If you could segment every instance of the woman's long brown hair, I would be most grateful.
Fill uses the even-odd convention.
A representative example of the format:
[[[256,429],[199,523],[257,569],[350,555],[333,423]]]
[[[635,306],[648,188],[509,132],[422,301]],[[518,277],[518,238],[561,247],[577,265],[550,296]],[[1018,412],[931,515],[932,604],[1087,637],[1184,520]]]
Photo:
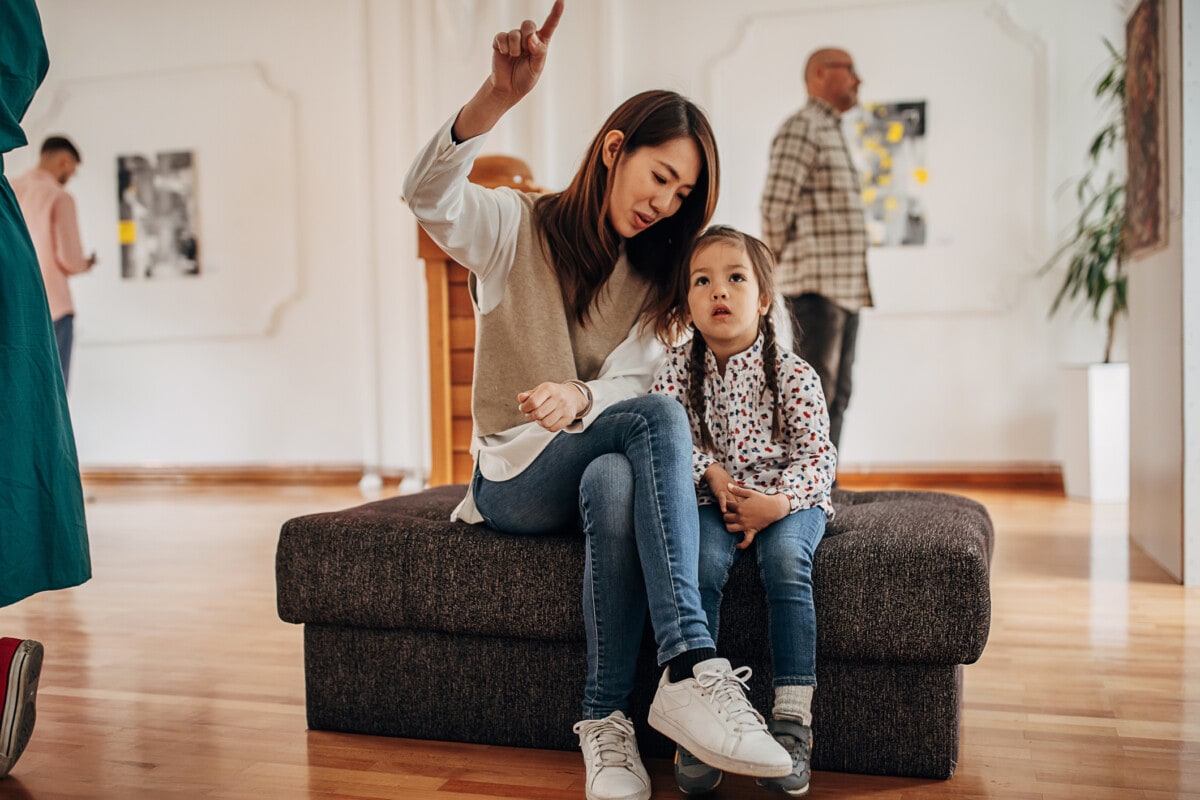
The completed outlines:
[[[701,154],[701,168],[697,182],[677,212],[624,242],[631,269],[649,281],[650,289],[642,317],[664,341],[668,340],[675,300],[675,279],[680,269],[686,270],[686,257],[696,236],[712,218],[719,191],[719,164],[714,135],[706,116],[696,105],[674,91],[654,90],[634,95],[615,110],[593,140],[580,168],[566,190],[537,199],[535,219],[550,261],[557,275],[564,303],[580,324],[586,324],[596,296],[611,274],[619,256],[621,239],[608,220],[608,203],[619,160],[642,147],[660,145],[684,136],[694,140]],[[602,152],[605,135],[614,129],[624,133],[623,144],[611,169],[605,166]]]

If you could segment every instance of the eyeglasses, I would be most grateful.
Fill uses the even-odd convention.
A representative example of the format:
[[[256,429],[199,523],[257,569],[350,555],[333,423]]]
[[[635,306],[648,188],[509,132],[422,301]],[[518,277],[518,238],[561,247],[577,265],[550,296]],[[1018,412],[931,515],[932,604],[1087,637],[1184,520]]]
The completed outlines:
[[[828,68],[843,68],[848,70],[849,74],[853,77],[858,77],[854,64],[849,62],[832,62],[822,65]]]

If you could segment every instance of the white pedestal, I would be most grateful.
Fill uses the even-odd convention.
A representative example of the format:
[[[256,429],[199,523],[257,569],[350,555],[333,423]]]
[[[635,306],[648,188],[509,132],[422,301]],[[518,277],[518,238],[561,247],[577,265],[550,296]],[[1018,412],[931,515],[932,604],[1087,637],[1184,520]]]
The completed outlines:
[[[1111,363],[1064,367],[1060,373],[1058,427],[1063,465],[1064,486],[1067,496],[1099,502],[1127,502],[1129,494],[1129,372],[1127,363]]]

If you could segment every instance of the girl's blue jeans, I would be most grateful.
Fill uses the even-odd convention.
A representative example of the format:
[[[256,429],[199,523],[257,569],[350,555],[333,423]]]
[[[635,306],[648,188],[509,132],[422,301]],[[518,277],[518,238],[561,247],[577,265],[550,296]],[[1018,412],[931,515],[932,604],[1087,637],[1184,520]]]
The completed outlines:
[[[743,553],[755,552],[767,599],[774,677],[773,686],[796,685],[815,686],[816,621],[812,580],[813,556],[826,528],[826,514],[820,507],[795,512],[760,531],[747,551],[735,549],[741,536],[727,532],[718,505],[706,505],[699,508],[700,538],[699,580],[702,602],[714,641],[719,635],[719,620],[723,591],[733,565]]]
[[[583,705],[584,719],[600,719],[617,710],[627,711],[647,608],[656,639],[659,665],[688,650],[714,647],[697,585],[698,517],[692,473],[692,439],[685,410],[676,400],[652,393],[611,405],[582,433],[560,432],[527,469],[509,480],[493,483],[476,471],[473,481],[474,502],[487,525],[503,532],[530,535],[551,534],[574,528],[582,529],[586,542],[583,606],[587,643],[588,668]]]

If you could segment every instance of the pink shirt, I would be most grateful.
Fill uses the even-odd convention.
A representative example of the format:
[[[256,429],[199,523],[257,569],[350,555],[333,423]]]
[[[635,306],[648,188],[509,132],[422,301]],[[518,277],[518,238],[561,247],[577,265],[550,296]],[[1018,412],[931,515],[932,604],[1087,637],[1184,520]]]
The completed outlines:
[[[44,278],[45,287],[52,319],[57,320],[75,311],[67,281],[69,277],[87,270],[90,266],[82,251],[74,199],[56,179],[53,175],[39,167],[35,168],[12,181],[12,186],[26,221]]]

